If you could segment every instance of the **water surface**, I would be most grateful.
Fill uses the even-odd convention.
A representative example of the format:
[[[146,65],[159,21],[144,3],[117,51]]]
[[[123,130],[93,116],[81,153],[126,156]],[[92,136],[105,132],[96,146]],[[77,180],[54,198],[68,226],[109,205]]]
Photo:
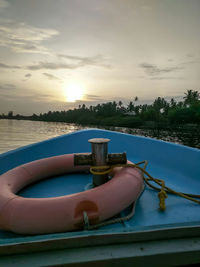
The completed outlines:
[[[95,128],[95,126],[81,126],[76,124],[56,122],[26,121],[28,120],[10,120],[0,119],[0,153],[6,152],[13,149],[33,143],[41,141],[61,135],[83,129],[91,128]],[[197,131],[188,130],[186,131],[178,131],[170,130],[170,131],[154,129],[133,129],[121,127],[99,127],[101,128],[116,131],[137,135],[155,138],[163,140],[177,143],[193,147],[200,148],[200,133]]]
[[[78,125],[65,123],[53,122],[30,121],[24,120],[10,120],[0,119],[0,153],[6,152],[13,149],[33,143],[41,141],[61,135],[76,131],[85,128]]]

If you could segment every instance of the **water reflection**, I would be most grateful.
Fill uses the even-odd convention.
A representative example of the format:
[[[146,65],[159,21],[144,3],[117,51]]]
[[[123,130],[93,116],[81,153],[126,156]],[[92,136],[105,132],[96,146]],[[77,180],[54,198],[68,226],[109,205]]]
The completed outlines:
[[[2,153],[22,146],[37,142],[61,135],[76,131],[81,129],[90,128],[98,128],[94,126],[81,126],[76,124],[55,122],[26,121],[20,120],[0,120],[0,153]],[[193,147],[200,148],[200,130],[198,129],[192,131],[188,129],[183,131],[179,130],[173,130],[147,129],[135,129],[120,127],[97,127],[99,128],[131,134],[155,138],[163,140],[177,143]]]
[[[55,122],[46,122],[34,121],[12,120],[5,120],[1,119],[0,122],[0,153],[2,153],[16,148],[48,139],[54,137],[72,132],[79,130],[85,128],[75,124],[71,124]]]

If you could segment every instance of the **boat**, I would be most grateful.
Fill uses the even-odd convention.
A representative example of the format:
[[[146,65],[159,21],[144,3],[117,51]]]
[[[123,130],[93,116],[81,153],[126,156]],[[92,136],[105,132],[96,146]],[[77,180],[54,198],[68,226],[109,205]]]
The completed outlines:
[[[56,233],[38,234],[20,234],[0,229],[0,266],[95,266],[119,266],[123,265],[128,266],[176,266],[200,263],[200,205],[174,194],[168,193],[165,202],[165,210],[160,210],[159,205],[158,192],[146,184],[134,207],[134,215],[127,220],[120,220],[132,212],[132,204],[121,212],[112,217],[109,223],[103,223],[96,227]],[[13,150],[0,155],[0,176],[16,167],[30,162],[66,154],[91,153],[90,139],[102,139],[110,140],[108,147],[109,153],[121,153],[126,152],[127,159],[131,162],[136,163],[147,160],[148,164],[145,170],[153,177],[161,179],[168,188],[172,188],[176,192],[185,192],[197,198],[200,193],[200,150],[173,143],[158,140],[150,138],[97,129],[87,129],[64,135]],[[79,172],[57,175],[30,185],[17,192],[23,198],[48,198],[69,195],[90,190],[94,176],[90,173]]]

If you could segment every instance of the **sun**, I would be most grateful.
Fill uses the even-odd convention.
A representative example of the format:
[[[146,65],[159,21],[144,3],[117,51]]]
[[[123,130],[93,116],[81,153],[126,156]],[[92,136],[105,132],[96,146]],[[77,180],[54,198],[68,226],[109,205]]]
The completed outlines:
[[[65,93],[67,102],[75,102],[77,100],[81,100],[83,96],[83,88],[77,83],[72,83],[74,84],[69,84],[65,89]]]

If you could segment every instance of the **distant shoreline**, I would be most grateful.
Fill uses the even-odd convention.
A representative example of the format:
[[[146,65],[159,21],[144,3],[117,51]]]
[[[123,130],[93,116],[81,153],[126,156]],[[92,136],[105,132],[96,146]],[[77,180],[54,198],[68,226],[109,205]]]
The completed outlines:
[[[152,104],[137,105],[138,97],[135,97],[134,101],[130,101],[127,106],[123,105],[122,101],[116,102],[116,101],[99,104],[87,107],[85,104],[80,105],[76,108],[62,111],[49,111],[46,113],[34,114],[30,116],[24,116],[19,114],[15,115],[13,111],[9,111],[7,115],[4,114],[0,115],[0,118],[4,119],[28,120],[37,121],[58,122],[75,123],[79,125],[89,125],[119,127],[150,129],[187,129],[185,130],[195,129],[200,127],[200,92],[192,90],[188,90],[183,97],[183,101],[176,102],[173,97],[169,102],[163,98],[157,97]]]

